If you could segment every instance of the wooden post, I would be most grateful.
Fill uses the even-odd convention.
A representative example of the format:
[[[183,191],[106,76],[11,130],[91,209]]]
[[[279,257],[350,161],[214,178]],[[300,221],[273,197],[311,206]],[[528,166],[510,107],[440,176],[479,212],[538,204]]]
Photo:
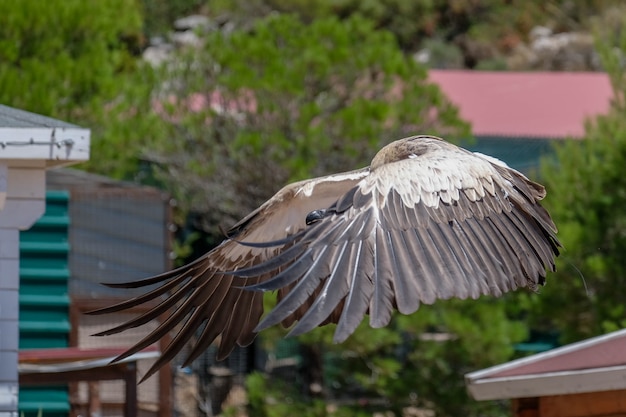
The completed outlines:
[[[125,373],[125,388],[126,392],[125,399],[125,417],[137,417],[138,404],[137,393],[137,377],[136,375],[137,371],[136,362],[130,362],[125,365],[127,365]]]
[[[88,413],[89,417],[102,417],[102,409],[100,395],[100,385],[98,381],[88,381]]]

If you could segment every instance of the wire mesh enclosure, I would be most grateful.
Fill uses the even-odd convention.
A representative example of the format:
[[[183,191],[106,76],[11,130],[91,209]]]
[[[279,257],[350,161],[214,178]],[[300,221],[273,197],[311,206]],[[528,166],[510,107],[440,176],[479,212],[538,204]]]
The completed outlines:
[[[171,267],[171,203],[168,195],[154,188],[139,186],[75,170],[63,169],[49,171],[47,177],[47,190],[62,190],[69,193],[69,286],[71,301],[70,319],[71,323],[70,346],[82,348],[128,348],[156,326],[155,322],[120,334],[104,338],[91,337],[93,333],[115,326],[142,311],[102,316],[88,316],[82,313],[132,296],[132,291],[116,291],[103,286],[101,282],[119,282],[139,279],[165,271]],[[82,382],[70,386],[70,415],[83,415],[99,412],[104,417],[122,415],[124,403],[124,385],[118,381]],[[139,415],[166,417],[171,416],[172,404],[172,369],[166,366],[157,374],[138,386],[137,393]],[[151,360],[138,361],[138,377],[142,376],[151,364]]]

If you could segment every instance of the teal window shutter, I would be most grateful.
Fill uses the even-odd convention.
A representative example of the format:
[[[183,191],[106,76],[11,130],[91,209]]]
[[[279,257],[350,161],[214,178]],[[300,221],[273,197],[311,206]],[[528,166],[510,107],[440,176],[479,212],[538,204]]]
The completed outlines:
[[[48,191],[46,195],[46,212],[29,230],[20,233],[19,345],[19,349],[67,348],[70,330],[68,281],[70,274],[68,264],[69,246],[69,193],[64,191]],[[47,417],[66,417],[69,412],[69,396],[67,386],[58,386],[42,387],[20,387],[18,408],[21,416],[28,417],[40,415]]]

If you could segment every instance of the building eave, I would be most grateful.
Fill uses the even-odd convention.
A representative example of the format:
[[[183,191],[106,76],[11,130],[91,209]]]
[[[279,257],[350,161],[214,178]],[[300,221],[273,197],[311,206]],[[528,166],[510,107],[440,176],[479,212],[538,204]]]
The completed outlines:
[[[626,329],[585,340],[541,353],[470,373],[465,376],[467,389],[476,400],[487,400],[570,394],[610,390],[626,389],[626,364],[622,355],[610,355],[610,349],[620,349],[626,338]],[[589,357],[590,352],[602,353],[597,357]],[[586,359],[576,361],[571,358],[584,358],[586,354]],[[535,372],[544,368],[546,372]]]
[[[613,390],[626,389],[626,365],[610,367],[538,374],[489,378],[472,378],[471,374],[466,375],[466,385],[472,397],[477,400],[490,400],[535,397],[553,395],[561,395]]]
[[[20,166],[31,165],[40,161],[46,167],[65,165],[89,160],[90,144],[90,130],[70,123],[3,105],[0,105],[0,161],[6,165]]]
[[[0,160],[24,161],[29,160],[45,160],[47,167],[83,162],[89,160],[90,146],[90,130],[77,127],[41,127],[19,128],[5,127],[0,129]]]

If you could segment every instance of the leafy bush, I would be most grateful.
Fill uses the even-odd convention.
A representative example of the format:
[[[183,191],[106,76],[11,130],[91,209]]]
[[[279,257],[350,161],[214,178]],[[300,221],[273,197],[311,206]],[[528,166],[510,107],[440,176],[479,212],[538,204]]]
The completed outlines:
[[[70,120],[79,120],[87,107],[102,97],[112,98],[118,93],[117,76],[133,65],[132,51],[141,41],[141,16],[135,3],[124,0],[106,0],[91,2],[76,0],[55,0],[47,1],[27,0],[16,2],[8,0],[1,0],[0,5],[1,22],[0,27],[0,102],[16,107],[43,114]]]

